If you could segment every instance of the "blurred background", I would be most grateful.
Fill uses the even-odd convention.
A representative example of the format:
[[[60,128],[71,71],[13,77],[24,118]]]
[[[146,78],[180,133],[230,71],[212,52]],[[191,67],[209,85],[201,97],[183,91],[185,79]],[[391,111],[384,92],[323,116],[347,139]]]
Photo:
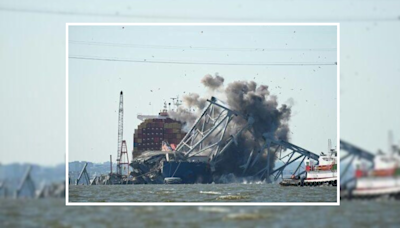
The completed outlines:
[[[0,38],[0,102],[2,109],[0,116],[1,125],[0,132],[0,193],[3,197],[0,209],[0,223],[4,226],[87,226],[92,225],[113,226],[117,220],[120,227],[135,224],[145,226],[262,226],[302,226],[306,225],[334,227],[339,225],[358,226],[370,226],[397,225],[400,219],[395,214],[398,208],[396,179],[398,174],[397,162],[389,162],[398,159],[398,146],[400,142],[400,122],[398,115],[400,108],[397,101],[400,83],[398,57],[400,50],[400,2],[388,0],[320,1],[190,1],[120,1],[111,3],[107,1],[5,1],[0,2],[0,27],[2,32]],[[340,121],[342,156],[341,168],[345,182],[341,184],[343,200],[340,207],[94,207],[66,207],[64,199],[56,199],[63,196],[65,175],[65,74],[66,42],[65,25],[69,22],[340,22],[340,54],[341,100]],[[39,195],[47,199],[9,199],[21,195],[29,198],[32,187],[40,191]]]

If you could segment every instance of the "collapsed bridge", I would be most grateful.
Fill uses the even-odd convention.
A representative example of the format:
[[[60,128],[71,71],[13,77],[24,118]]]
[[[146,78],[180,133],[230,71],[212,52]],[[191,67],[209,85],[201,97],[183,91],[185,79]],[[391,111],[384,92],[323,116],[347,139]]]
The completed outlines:
[[[352,175],[349,173],[350,167],[353,167],[355,162],[360,161],[364,161],[369,164],[368,165],[367,170],[372,170],[373,168],[374,160],[375,156],[373,153],[352,144],[344,140],[340,140],[340,147],[345,153],[342,157],[341,155],[340,161],[343,165],[344,167],[340,174],[341,178],[341,182],[340,185],[341,189],[347,189],[352,186],[353,186],[355,181],[356,177]]]
[[[300,147],[280,139],[269,132],[263,133],[261,137],[257,137],[255,133],[255,126],[263,123],[256,122],[254,117],[250,114],[246,115],[242,113],[231,109],[223,102],[212,96],[207,105],[175,149],[161,153],[156,153],[152,157],[150,153],[145,153],[133,161],[131,165],[133,168],[132,176],[140,178],[146,183],[158,183],[163,180],[157,173],[165,177],[180,177],[186,175],[194,176],[193,182],[197,182],[199,177],[197,170],[201,169],[197,163],[201,163],[211,170],[204,175],[211,175],[212,178],[201,177],[202,182],[205,180],[217,182],[219,178],[225,175],[232,174],[236,177],[240,177],[269,182],[274,182],[283,176],[284,170],[290,165],[297,161],[301,161],[295,170],[292,175],[299,176],[306,172],[300,168],[306,158],[314,161],[318,164],[318,155]],[[275,167],[275,162],[278,158],[282,163],[279,167]],[[197,169],[185,171],[194,165],[197,165]]]

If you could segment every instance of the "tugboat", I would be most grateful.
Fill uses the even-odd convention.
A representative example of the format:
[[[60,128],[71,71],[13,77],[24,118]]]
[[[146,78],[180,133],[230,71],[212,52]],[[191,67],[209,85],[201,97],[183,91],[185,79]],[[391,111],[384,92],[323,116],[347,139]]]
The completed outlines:
[[[280,185],[285,186],[315,186],[322,185],[337,186],[337,151],[334,149],[330,149],[328,154],[321,152],[318,161],[317,165],[311,164],[313,163],[309,159],[305,160],[306,170],[306,175],[302,177],[292,175],[291,179],[283,179]]]
[[[164,178],[164,183],[167,184],[180,184],[182,183],[182,179],[179,177],[168,177]]]
[[[327,155],[322,152],[318,160],[318,165],[313,165],[311,161],[307,159],[305,162],[306,166],[306,175],[304,179],[299,183],[303,186],[311,186],[324,185],[337,186],[337,152],[335,149],[331,149],[329,154]]]
[[[382,153],[380,153],[375,156],[374,161],[374,166],[372,170],[368,170],[364,165],[360,163],[356,164],[355,179],[356,180],[354,188],[350,192],[350,198],[374,198],[386,196],[390,198],[400,199],[400,160],[398,155],[396,154],[387,155]]]

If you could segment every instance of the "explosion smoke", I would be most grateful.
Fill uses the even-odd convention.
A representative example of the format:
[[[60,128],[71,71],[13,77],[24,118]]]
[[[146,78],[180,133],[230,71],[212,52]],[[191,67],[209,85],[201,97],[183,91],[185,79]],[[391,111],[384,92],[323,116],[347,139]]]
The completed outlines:
[[[224,78],[218,75],[214,77],[208,74],[202,78],[201,83],[210,90],[211,94],[207,94],[207,98],[214,96],[225,102],[230,109],[240,112],[244,116],[252,116],[255,121],[250,132],[245,132],[237,139],[238,144],[232,147],[224,154],[223,161],[219,163],[216,172],[221,175],[228,173],[239,175],[243,174],[243,169],[238,168],[246,162],[252,150],[258,153],[260,148],[265,141],[262,135],[266,133],[270,138],[289,141],[289,127],[288,123],[291,115],[291,108],[284,104],[279,107],[276,95],[271,95],[267,85],[258,85],[253,81],[237,81],[230,83],[224,88]],[[183,97],[185,107],[179,107],[177,110],[169,112],[170,117],[185,124],[184,130],[190,128],[194,123],[206,105],[206,99],[197,94],[193,93]],[[244,127],[247,123],[245,119],[241,117],[234,117],[228,127],[226,137],[227,138],[234,134]],[[246,174],[252,175],[265,166],[266,154],[263,154],[255,165]],[[275,155],[272,155],[270,161],[270,169],[274,169]],[[187,111],[188,106],[190,108],[196,108],[196,112]],[[211,136],[209,140],[213,140]]]
[[[209,89],[213,90],[217,89],[222,86],[224,82],[224,78],[218,75],[217,73],[215,77],[211,76],[213,75],[207,74],[202,78],[201,83],[208,88],[211,88]]]
[[[183,102],[187,107],[192,108],[192,107],[197,108],[200,110],[203,110],[206,105],[206,99],[202,98],[198,98],[201,97],[197,94],[191,94],[183,96]]]

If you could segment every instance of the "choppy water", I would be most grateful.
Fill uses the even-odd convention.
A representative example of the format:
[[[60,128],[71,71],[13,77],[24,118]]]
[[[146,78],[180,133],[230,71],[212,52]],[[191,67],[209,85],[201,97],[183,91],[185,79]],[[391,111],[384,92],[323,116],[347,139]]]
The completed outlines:
[[[399,202],[385,202],[363,201],[342,202],[340,206],[321,206],[317,207],[305,206],[288,206],[244,207],[240,206],[232,207],[178,206],[158,207],[131,207],[65,206],[65,199],[24,200],[0,199],[0,227],[290,227],[392,227],[397,227],[400,222],[400,217],[398,211],[400,207]]]
[[[336,202],[337,198],[337,188],[330,186],[308,187],[283,187],[277,184],[267,184],[262,183],[258,184],[206,184],[184,185],[116,185],[112,186],[108,185],[96,186],[79,186],[73,185],[69,186],[69,201],[72,202]]]

